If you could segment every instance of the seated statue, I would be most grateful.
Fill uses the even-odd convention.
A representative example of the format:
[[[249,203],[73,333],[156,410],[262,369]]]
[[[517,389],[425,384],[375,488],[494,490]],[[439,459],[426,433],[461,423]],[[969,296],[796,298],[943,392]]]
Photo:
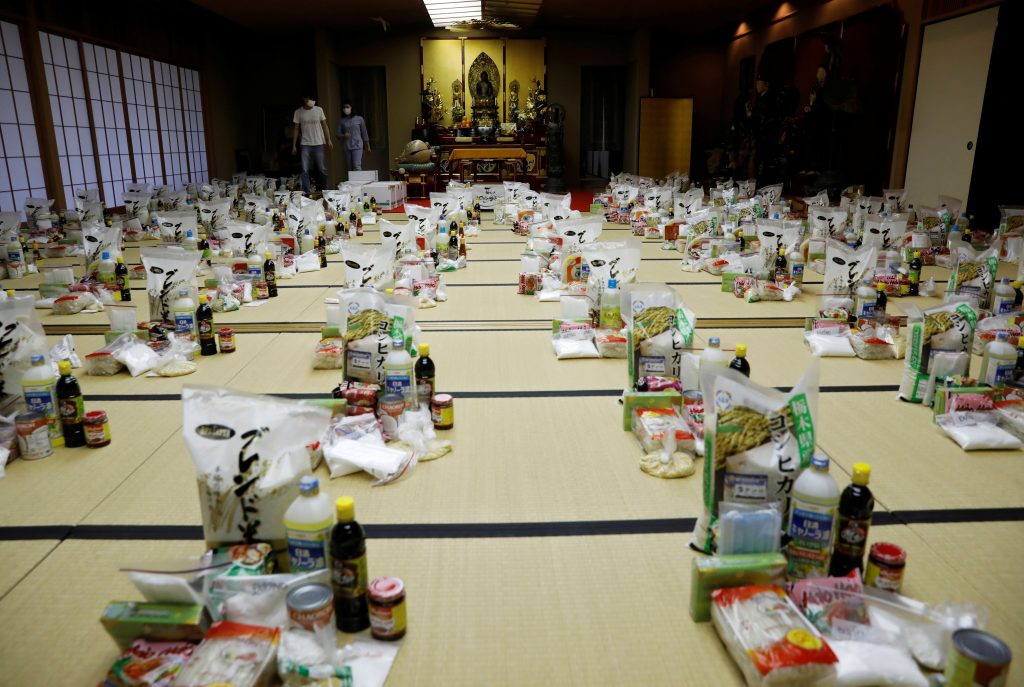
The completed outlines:
[[[493,84],[491,83],[487,72],[483,71],[480,76],[480,80],[477,83],[475,90],[474,105],[493,105],[495,102],[495,92]]]

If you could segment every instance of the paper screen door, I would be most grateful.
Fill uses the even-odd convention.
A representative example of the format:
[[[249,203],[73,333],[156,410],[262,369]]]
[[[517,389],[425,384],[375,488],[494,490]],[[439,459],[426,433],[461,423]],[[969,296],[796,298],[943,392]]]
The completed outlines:
[[[639,174],[643,176],[663,177],[675,171],[689,174],[690,168],[693,109],[693,98],[653,98],[645,97],[640,100],[639,153]]]
[[[935,206],[939,194],[967,201],[973,169],[975,150],[999,9],[994,8],[930,25],[925,28],[916,96],[905,185],[909,201],[916,205]]]

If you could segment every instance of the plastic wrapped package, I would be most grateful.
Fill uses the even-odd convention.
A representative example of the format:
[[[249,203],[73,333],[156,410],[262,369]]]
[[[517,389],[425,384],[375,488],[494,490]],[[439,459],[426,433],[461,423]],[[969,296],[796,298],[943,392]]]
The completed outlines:
[[[340,337],[328,337],[320,340],[316,347],[314,354],[313,369],[344,369],[344,340]]]
[[[935,421],[939,428],[965,451],[976,450],[1018,450],[1024,445],[1017,437],[999,426],[1000,416],[993,412],[956,412],[936,416]]]
[[[602,358],[627,358],[628,354],[627,338],[618,330],[603,330],[595,330],[595,343],[599,353]]]
[[[857,356],[847,335],[832,335],[814,332],[805,332],[804,337],[812,355],[823,357],[845,357],[850,358]]]
[[[857,249],[851,248],[835,240],[826,240],[825,272],[822,293],[832,295],[846,295],[851,293],[858,283],[865,279],[869,279],[873,277],[877,260],[878,248],[874,246],[868,246]]]
[[[577,358],[597,358],[601,356],[594,342],[594,330],[592,324],[589,320],[557,320],[553,320],[551,340],[554,351],[558,360]]]
[[[349,474],[363,470],[377,479],[370,486],[377,486],[390,483],[399,479],[416,465],[416,456],[414,451],[375,445],[364,441],[358,441],[342,437],[333,437],[323,448],[325,460],[331,473],[332,478]]]
[[[151,642],[144,639],[137,639],[130,644],[110,668],[101,687],[167,687],[181,671],[197,646],[188,642]]]
[[[293,401],[215,388],[186,385],[182,391],[185,441],[196,467],[205,537],[209,543],[230,543],[255,540],[280,541],[285,538],[283,514],[298,495],[299,480],[311,472],[310,447],[322,436],[331,416],[329,410]]]
[[[701,372],[701,387],[705,399],[714,399],[714,403],[705,403],[704,445],[705,449],[704,509],[695,527],[691,546],[708,553],[715,551],[714,535],[721,502],[756,504],[781,503],[785,509],[794,482],[809,464],[814,447],[818,383],[818,359],[812,357],[812,362],[796,385],[787,393],[763,387],[736,371],[718,367]]]
[[[800,612],[780,587],[752,585],[742,587],[718,589],[712,592],[712,620],[719,636],[742,673],[749,687],[797,687],[821,682],[828,684],[835,678],[837,658],[828,644]]]
[[[219,622],[213,624],[202,643],[196,648],[186,665],[173,681],[172,687],[209,687],[216,684],[226,684],[235,687],[266,687],[273,676],[280,629],[245,625],[228,622]]]
[[[974,335],[977,324],[977,312],[971,305],[963,303],[949,303],[929,309],[923,312],[911,305],[906,307],[908,317],[906,338],[907,344],[904,369],[899,392],[901,399],[917,403],[924,399],[932,377],[966,374],[969,368]],[[942,366],[936,365],[941,354]]]
[[[198,251],[184,251],[171,247],[142,248],[140,252],[146,272],[150,311],[149,320],[172,321],[173,302],[177,299],[180,289],[188,289],[192,298],[196,301],[196,289],[194,283],[201,255]]]
[[[89,292],[78,292],[57,298],[53,302],[52,314],[62,316],[75,314],[85,311],[90,311],[103,310],[104,308],[99,299],[93,294]]]
[[[680,378],[683,373],[684,350],[692,347],[696,318],[690,310],[684,308],[676,292],[666,285],[639,285],[626,287],[622,293],[622,316],[627,325],[627,342],[630,381],[633,385],[643,376],[662,376]]]

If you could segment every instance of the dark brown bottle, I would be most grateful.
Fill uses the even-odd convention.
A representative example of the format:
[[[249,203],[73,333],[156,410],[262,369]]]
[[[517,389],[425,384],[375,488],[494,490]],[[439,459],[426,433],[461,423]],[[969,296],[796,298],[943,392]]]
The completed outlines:
[[[200,304],[195,315],[196,326],[200,347],[200,352],[202,356],[208,356],[217,354],[217,346],[214,333],[213,312],[207,301],[206,294],[201,294],[199,298]]]
[[[337,521],[331,532],[330,552],[331,578],[334,600],[336,626],[340,631],[352,633],[366,629],[369,625],[367,594],[368,579],[366,555],[365,533],[361,525],[354,518],[354,499],[343,496],[336,501]]]
[[[319,261],[321,269],[325,269],[328,265],[326,248],[327,246],[327,242],[324,233],[321,229],[316,240],[316,249],[318,253]]]
[[[131,302],[131,292],[129,283],[128,268],[124,262],[123,257],[118,256],[115,267],[115,282],[117,290],[120,295],[120,302]]]
[[[264,274],[264,278],[268,287],[268,296],[271,298],[278,296],[278,289],[276,279],[276,266],[271,256],[270,252],[265,253]]]
[[[854,463],[852,481],[841,494],[838,509],[838,521],[833,552],[830,565],[829,575],[833,577],[845,576],[855,569],[863,572],[863,562],[874,505],[874,499],[871,491],[867,485],[870,479],[870,465],[863,463]]]
[[[84,400],[79,383],[72,373],[71,363],[65,360],[58,363],[60,377],[56,385],[56,391],[61,425],[63,432],[65,446],[71,448],[84,446],[86,442],[84,426]]]

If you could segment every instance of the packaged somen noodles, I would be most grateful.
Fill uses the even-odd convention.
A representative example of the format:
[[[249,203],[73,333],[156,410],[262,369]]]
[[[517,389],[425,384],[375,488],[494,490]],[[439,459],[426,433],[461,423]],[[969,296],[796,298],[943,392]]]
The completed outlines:
[[[297,496],[300,478],[311,473],[309,445],[314,444],[323,434],[331,417],[329,410],[300,402],[209,387],[185,386],[182,391],[184,414],[183,436],[197,470],[205,539],[211,546],[259,540],[280,541],[285,539],[284,512]]]
[[[809,464],[814,449],[819,367],[817,359],[813,360],[797,384],[787,393],[760,386],[737,371],[716,367],[701,371],[701,385],[705,400],[704,431],[705,459],[703,489],[704,508],[694,530],[691,547],[710,554],[716,550],[715,536],[719,504],[723,501],[752,504],[781,503],[784,523],[794,482]]]
[[[817,630],[803,615],[780,586],[744,586],[718,589],[712,592],[712,621],[719,636],[744,676],[748,687],[800,687],[814,685],[831,685],[835,679],[838,660],[826,641]]]

